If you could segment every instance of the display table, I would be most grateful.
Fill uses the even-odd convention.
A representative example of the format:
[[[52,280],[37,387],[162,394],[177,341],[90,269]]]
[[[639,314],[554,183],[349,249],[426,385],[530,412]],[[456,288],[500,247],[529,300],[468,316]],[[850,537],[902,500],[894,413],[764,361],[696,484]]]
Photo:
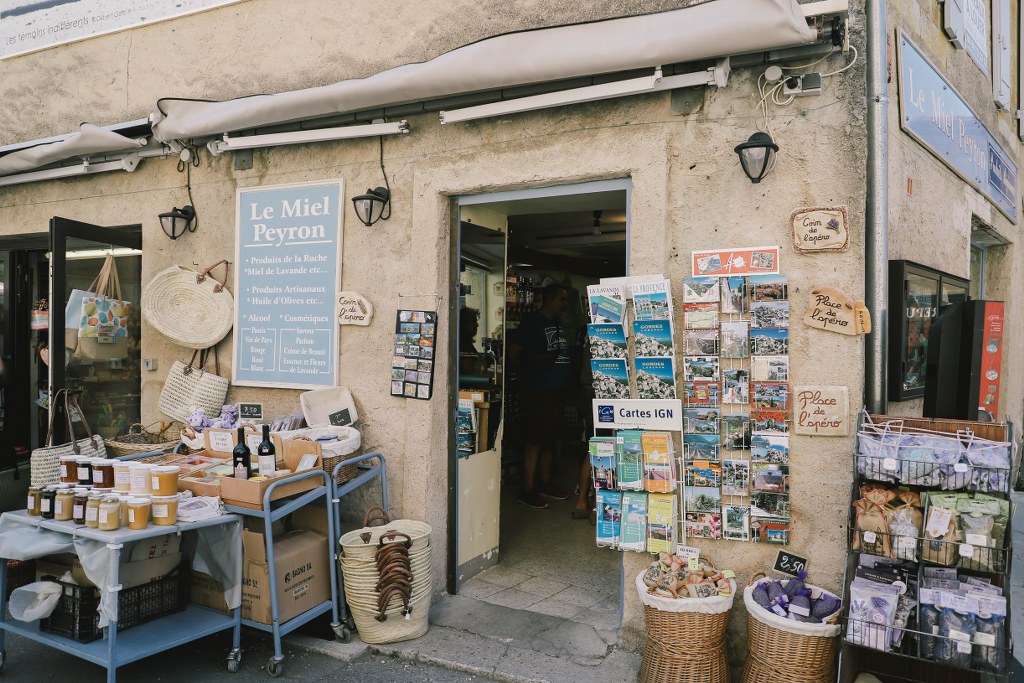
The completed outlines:
[[[228,655],[228,671],[237,671],[240,664],[241,586],[241,518],[234,514],[200,521],[169,526],[149,526],[146,530],[106,532],[78,525],[30,516],[23,510],[0,515],[0,586],[6,586],[9,559],[31,560],[57,553],[73,552],[80,557],[87,577],[101,589],[100,626],[106,625],[105,638],[87,643],[40,631],[38,622],[21,622],[8,618],[6,591],[0,591],[0,668],[6,656],[4,645],[8,631],[105,667],[108,683],[115,682],[118,667],[218,632],[233,629],[232,649]],[[180,612],[168,615],[118,633],[117,628],[120,557],[125,545],[174,533],[189,534],[194,565],[224,580],[226,601],[231,610],[229,614],[193,605]]]

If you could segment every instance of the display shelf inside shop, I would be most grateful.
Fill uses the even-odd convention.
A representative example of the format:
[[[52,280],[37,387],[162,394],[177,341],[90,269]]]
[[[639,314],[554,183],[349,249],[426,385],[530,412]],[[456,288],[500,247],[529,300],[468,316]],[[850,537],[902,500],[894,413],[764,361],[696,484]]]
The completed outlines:
[[[968,493],[1007,502],[1015,454],[1012,424],[869,415],[863,412],[858,424],[848,527],[848,558],[844,582],[842,643],[840,655],[840,683],[850,683],[861,671],[878,675],[887,681],[911,681],[953,683],[961,681],[1008,680],[1013,662],[1011,591],[1009,581],[1013,553],[1012,504],[1007,515],[1001,545],[972,542],[956,526],[954,537],[930,538],[926,530],[933,496]],[[925,575],[940,570],[955,572],[958,582],[977,581],[999,588],[1007,610],[1001,636],[981,630],[982,638],[947,628],[947,636],[932,630],[922,615],[921,589],[937,579]],[[906,628],[865,621],[851,615],[851,585],[863,558],[880,557],[898,563],[907,584],[917,593]],[[878,485],[920,496],[921,529],[913,535],[859,528],[854,504],[863,498],[864,486]],[[985,621],[987,629],[999,620],[990,618]]]

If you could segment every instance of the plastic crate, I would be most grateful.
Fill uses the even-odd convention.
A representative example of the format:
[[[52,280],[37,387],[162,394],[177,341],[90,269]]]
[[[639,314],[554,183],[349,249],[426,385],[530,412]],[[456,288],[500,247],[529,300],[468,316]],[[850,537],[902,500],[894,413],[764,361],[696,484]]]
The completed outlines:
[[[186,609],[190,593],[190,573],[188,565],[182,564],[175,571],[163,578],[149,583],[121,590],[118,595],[118,630],[122,631],[131,627]],[[98,589],[65,582],[57,581],[64,590],[55,609],[48,618],[40,619],[40,630],[67,637],[82,643],[94,641],[104,636],[99,624],[98,606],[100,598]]]

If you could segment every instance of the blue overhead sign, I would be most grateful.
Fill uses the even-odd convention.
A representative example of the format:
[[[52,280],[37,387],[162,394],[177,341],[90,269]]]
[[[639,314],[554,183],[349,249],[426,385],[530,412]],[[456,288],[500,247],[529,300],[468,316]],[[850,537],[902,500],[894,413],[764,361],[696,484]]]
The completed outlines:
[[[334,306],[341,279],[343,182],[333,181],[241,189],[237,191],[237,216],[233,382],[237,385],[291,388],[315,388],[336,385],[338,377],[338,325]]]
[[[900,73],[899,92],[901,127],[955,172],[981,192],[1012,221],[1017,221],[1017,168],[1015,163],[951,85],[911,41],[901,31],[900,38]]]

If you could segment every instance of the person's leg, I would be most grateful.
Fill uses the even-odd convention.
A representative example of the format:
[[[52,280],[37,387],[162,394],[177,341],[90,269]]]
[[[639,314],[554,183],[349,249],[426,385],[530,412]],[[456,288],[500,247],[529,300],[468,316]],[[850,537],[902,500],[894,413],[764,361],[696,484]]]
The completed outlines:
[[[541,457],[543,438],[542,425],[537,408],[537,395],[533,392],[524,392],[523,396],[525,412],[523,425],[527,431],[522,459],[522,489],[518,501],[529,507],[543,509],[548,507],[547,502],[538,495],[537,480],[538,465]]]
[[[523,490],[528,493],[536,490],[536,475],[539,458],[539,448],[536,444],[528,443],[525,448],[523,458]]]
[[[576,510],[587,511],[588,507],[588,500],[590,484],[591,471],[588,457],[584,456],[579,470],[578,493],[576,504]]]

